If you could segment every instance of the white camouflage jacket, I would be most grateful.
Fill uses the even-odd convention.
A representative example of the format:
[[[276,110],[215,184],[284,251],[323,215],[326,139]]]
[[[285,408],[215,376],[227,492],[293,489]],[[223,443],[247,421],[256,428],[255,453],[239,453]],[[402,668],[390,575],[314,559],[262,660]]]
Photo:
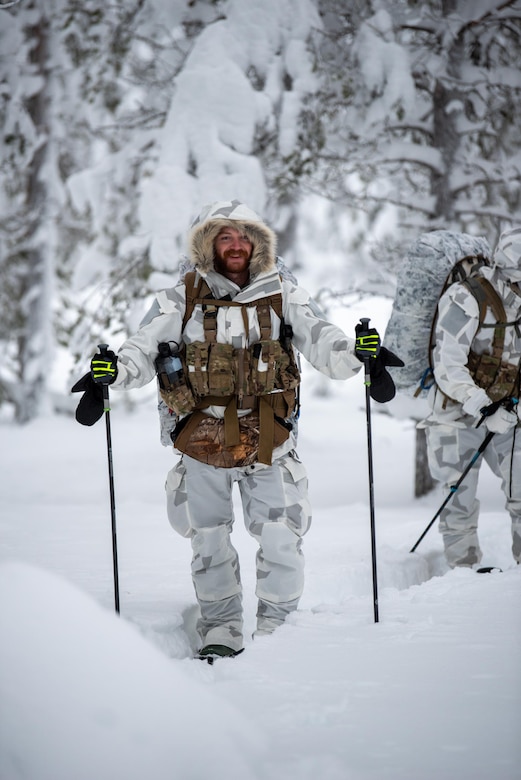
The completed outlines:
[[[354,339],[348,338],[340,328],[327,321],[308,293],[288,280],[280,280],[278,272],[274,270],[260,275],[242,290],[226,278],[212,270],[205,278],[216,298],[222,298],[229,294],[234,301],[251,301],[281,290],[283,299],[283,314],[286,323],[293,327],[293,345],[316,369],[332,379],[346,379],[356,374],[362,365],[354,353]],[[180,344],[204,340],[201,305],[196,305],[182,335],[182,323],[185,310],[185,284],[181,282],[174,287],[158,293],[154,302],[136,334],[124,342],[118,352],[118,376],[112,388],[127,389],[141,387],[155,378],[154,362],[158,354],[157,346],[161,342],[174,340]],[[237,348],[248,346],[261,338],[255,306],[249,309],[249,334],[244,333],[241,310],[237,307],[220,307],[218,313],[217,342],[233,344]],[[280,321],[272,310],[273,338],[278,338]]]
[[[246,302],[282,291],[284,321],[293,327],[293,346],[320,372],[333,379],[343,380],[355,375],[362,365],[354,353],[354,339],[348,338],[340,328],[327,321],[307,292],[290,281],[281,279],[276,269],[258,274],[244,289],[212,270],[204,278],[216,297],[222,298],[229,294],[232,300]],[[172,340],[180,344],[204,340],[202,305],[197,304],[182,334],[182,324],[185,311],[185,284],[181,282],[174,287],[158,293],[154,302],[135,335],[124,342],[118,352],[118,375],[112,387],[116,389],[140,388],[155,378],[154,362],[158,354],[158,343]],[[217,342],[232,344],[237,348],[248,346],[260,340],[260,330],[255,306],[248,309],[249,331],[246,335],[240,307],[219,307],[217,323]],[[274,459],[295,447],[295,439],[291,435],[289,440],[274,451]],[[272,309],[272,337],[278,339],[280,320]],[[224,407],[212,406],[204,411],[216,417],[223,417]]]
[[[466,366],[470,348],[478,354],[491,353],[491,346],[494,332],[494,328],[479,328],[479,309],[477,301],[470,291],[461,283],[454,283],[441,297],[438,306],[438,317],[435,332],[435,345],[432,358],[436,383],[430,390],[428,399],[432,410],[423,425],[443,423],[460,427],[475,425],[480,418],[479,410],[491,402],[484,389],[476,385]],[[517,321],[521,316],[521,294],[515,292],[498,269],[484,268],[481,272],[492,284],[501,297],[508,322]],[[510,326],[506,328],[503,355],[503,360],[518,367],[521,356],[521,336],[519,328]],[[484,323],[495,325],[495,319],[489,308]]]
[[[276,236],[272,229],[249,207],[237,200],[216,202],[205,206],[192,225],[188,241],[190,262],[205,280],[217,299],[224,299],[228,295],[236,302],[249,302],[281,292],[285,324],[292,326],[294,347],[319,371],[334,379],[347,379],[360,371],[361,364],[354,354],[355,339],[350,339],[336,326],[328,322],[305,290],[279,275],[276,263]],[[185,312],[185,284],[181,281],[174,287],[159,293],[136,334],[124,343],[118,353],[118,373],[114,388],[138,388],[151,381],[155,375],[154,362],[158,354],[158,343],[172,341],[187,344],[204,340],[202,305],[196,305],[182,333],[182,325]],[[216,271],[214,265],[214,241],[224,227],[232,227],[242,232],[253,246],[249,265],[250,280],[246,287],[241,288]],[[217,318],[217,342],[230,344],[237,349],[250,346],[261,338],[256,306],[247,307],[248,329],[246,333],[242,307],[219,307]],[[279,338],[280,322],[275,312],[271,309],[272,328],[271,339]],[[224,407],[213,406],[204,411],[216,417],[223,417]],[[294,436],[282,445],[284,452],[295,446]],[[283,452],[279,446],[272,456],[279,457]]]

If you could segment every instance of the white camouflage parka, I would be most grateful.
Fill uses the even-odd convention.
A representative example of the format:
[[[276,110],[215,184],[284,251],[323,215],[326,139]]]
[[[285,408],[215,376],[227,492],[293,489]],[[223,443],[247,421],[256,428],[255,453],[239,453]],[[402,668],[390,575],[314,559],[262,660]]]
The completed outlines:
[[[235,302],[249,302],[278,292],[282,293],[284,321],[293,328],[293,345],[316,369],[332,379],[346,379],[357,373],[362,365],[354,353],[355,342],[338,327],[327,321],[308,293],[290,280],[280,277],[276,262],[276,240],[273,232],[253,211],[238,201],[215,203],[205,208],[193,224],[189,240],[189,259],[197,271],[206,281],[215,297],[221,300],[229,295]],[[155,377],[154,361],[158,355],[158,343],[165,342],[190,343],[204,340],[202,305],[197,304],[182,333],[182,325],[185,312],[185,283],[181,281],[173,287],[158,293],[154,302],[135,335],[126,340],[118,351],[118,376],[112,387],[117,390],[142,387]],[[213,255],[213,243],[221,228],[230,225],[244,232],[253,243],[253,252],[250,264],[250,280],[246,287],[241,288],[214,270]],[[260,339],[260,330],[255,307],[247,308],[248,332],[246,332],[241,307],[225,307],[218,308],[217,325],[217,342],[231,344],[236,348],[248,347]],[[291,437],[272,453],[275,459],[295,447],[294,436]],[[272,338],[278,339],[280,322],[272,308]],[[205,413],[217,417],[223,417],[224,407],[215,406],[204,409]]]
[[[463,283],[454,283],[441,297],[438,306],[438,316],[435,331],[435,344],[432,358],[436,384],[431,388],[429,396],[431,413],[423,424],[443,423],[458,427],[474,425],[481,416],[479,410],[491,403],[486,391],[476,384],[467,367],[470,348],[478,354],[491,353],[494,327],[479,328],[479,308],[477,300]],[[512,286],[503,268],[497,267],[483,267],[479,273],[491,282],[503,302],[507,322],[517,322],[521,317],[521,294],[518,288]],[[521,326],[506,326],[503,354],[503,360],[518,368],[521,357]],[[496,322],[492,311],[488,308],[484,323],[493,326]]]

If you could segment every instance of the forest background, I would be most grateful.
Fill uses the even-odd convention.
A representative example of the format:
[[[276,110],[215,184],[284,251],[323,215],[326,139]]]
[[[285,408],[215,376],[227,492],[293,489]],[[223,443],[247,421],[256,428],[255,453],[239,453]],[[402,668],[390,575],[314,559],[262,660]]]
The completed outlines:
[[[396,271],[409,246],[422,232],[443,228],[485,236],[493,247],[500,232],[521,220],[521,3],[486,0],[263,0],[113,0],[0,0],[0,355],[0,419],[23,424],[44,414],[72,410],[71,382],[83,373],[97,343],[108,341],[116,348],[137,326],[157,290],[176,281],[190,222],[204,203],[238,197],[264,216],[278,233],[280,255],[324,308],[348,306],[365,295],[394,296]]]

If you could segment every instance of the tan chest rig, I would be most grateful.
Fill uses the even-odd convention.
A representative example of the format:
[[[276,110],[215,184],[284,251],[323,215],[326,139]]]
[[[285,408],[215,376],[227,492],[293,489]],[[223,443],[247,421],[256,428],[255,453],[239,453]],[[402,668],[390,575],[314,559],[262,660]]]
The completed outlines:
[[[196,305],[201,305],[203,312],[204,341],[187,344],[181,351],[186,386],[160,391],[165,404],[178,415],[189,415],[181,420],[173,434],[175,448],[200,461],[219,467],[247,466],[257,462],[271,464],[273,450],[289,437],[291,426],[284,421],[295,411],[297,403],[296,390],[300,383],[300,374],[282,314],[282,297],[280,293],[247,303],[215,299],[205,280],[200,277],[197,284],[195,271],[185,275],[186,301],[183,329],[190,318]],[[236,349],[232,344],[217,343],[217,312],[221,306],[241,308],[246,334],[249,329],[247,309],[252,307],[256,309],[260,330],[260,340],[246,348]],[[272,339],[271,308],[281,320],[281,340]],[[221,406],[225,408],[223,420],[204,414],[203,410],[210,406]],[[237,411],[251,409],[251,413],[239,417]]]

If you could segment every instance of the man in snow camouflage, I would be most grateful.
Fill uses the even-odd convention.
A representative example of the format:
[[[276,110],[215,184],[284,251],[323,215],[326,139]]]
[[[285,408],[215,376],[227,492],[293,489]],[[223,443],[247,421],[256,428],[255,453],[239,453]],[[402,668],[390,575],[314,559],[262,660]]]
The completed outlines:
[[[521,432],[519,422],[519,409],[521,342],[521,227],[504,232],[500,237],[491,266],[484,266],[479,274],[490,282],[500,299],[498,305],[504,309],[504,325],[497,328],[498,318],[488,306],[484,322],[479,328],[479,303],[464,283],[455,283],[440,297],[432,361],[436,383],[431,389],[429,398],[432,411],[422,425],[426,428],[430,469],[434,478],[440,481],[448,493],[482,443],[487,430],[494,433],[482,456],[500,479],[512,525],[512,553],[517,562],[521,562]],[[447,561],[451,567],[463,566],[477,568],[482,558],[478,536],[479,503],[476,496],[481,459],[478,459],[440,516],[440,525]],[[501,402],[492,414],[493,402]]]
[[[300,378],[294,347],[320,372],[334,379],[346,379],[357,373],[364,359],[377,357],[381,340],[374,329],[364,338],[351,339],[326,320],[306,291],[279,274],[275,252],[276,240],[273,231],[245,205],[236,200],[208,205],[193,223],[189,238],[189,258],[195,270],[172,288],[159,293],[135,336],[127,339],[107,369],[107,361],[96,356],[91,363],[93,380],[113,382],[115,388],[137,388],[154,379],[159,344],[176,342],[181,348],[185,381],[182,393],[173,386],[161,394],[180,421],[171,438],[182,457],[166,477],[167,513],[173,529],[192,542],[192,579],[200,609],[198,629],[202,644],[199,656],[205,658],[235,655],[243,649],[243,627],[239,560],[231,541],[233,521],[232,488],[238,482],[246,528],[257,542],[257,636],[272,633],[298,605],[304,582],[302,539],[311,524],[306,471],[296,452],[295,421],[296,391]]]

